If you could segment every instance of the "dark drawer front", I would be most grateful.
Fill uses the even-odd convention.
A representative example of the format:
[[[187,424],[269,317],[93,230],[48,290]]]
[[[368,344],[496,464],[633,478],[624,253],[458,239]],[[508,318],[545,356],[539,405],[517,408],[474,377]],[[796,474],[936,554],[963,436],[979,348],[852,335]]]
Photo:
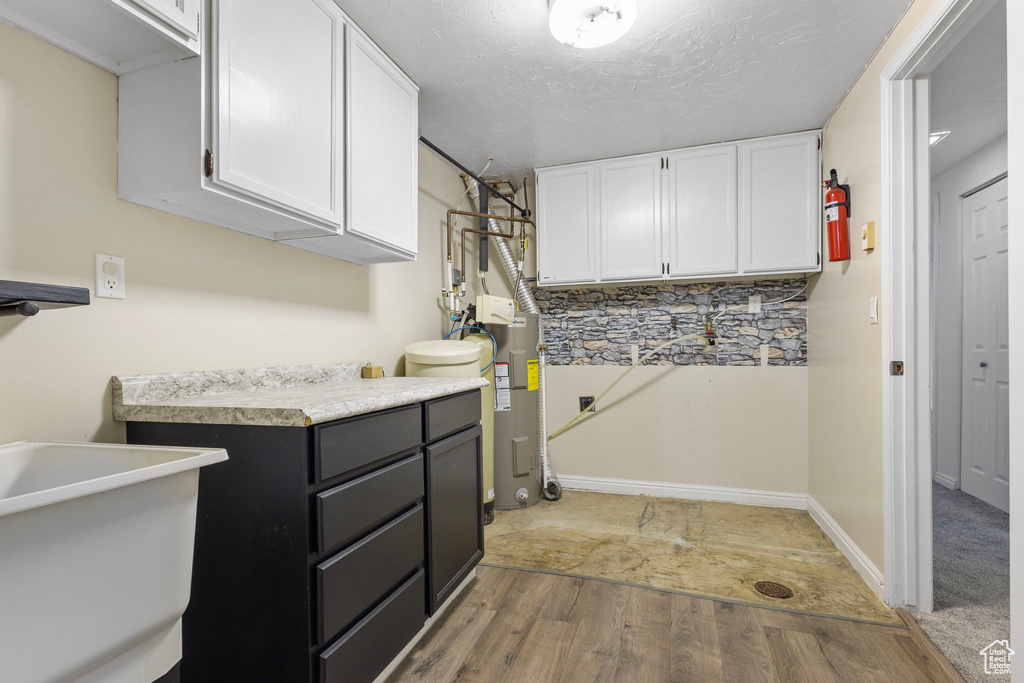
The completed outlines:
[[[363,533],[424,495],[424,457],[420,454],[319,494],[317,500],[319,522],[319,552],[323,553]]]
[[[425,600],[426,581],[425,572],[421,569],[338,641],[320,655],[320,683],[360,683],[373,681],[416,634],[422,627],[426,619]]]
[[[321,645],[345,628],[416,569],[424,561],[424,510],[421,504],[317,567],[317,576],[320,600],[319,636]]]
[[[323,481],[387,457],[415,448],[422,442],[421,407],[418,405],[356,419],[340,424],[317,428],[318,453],[317,462],[318,481]]]
[[[440,399],[433,400],[426,403],[426,421],[427,441],[432,442],[480,422],[481,416],[481,405],[480,390],[470,392]]]

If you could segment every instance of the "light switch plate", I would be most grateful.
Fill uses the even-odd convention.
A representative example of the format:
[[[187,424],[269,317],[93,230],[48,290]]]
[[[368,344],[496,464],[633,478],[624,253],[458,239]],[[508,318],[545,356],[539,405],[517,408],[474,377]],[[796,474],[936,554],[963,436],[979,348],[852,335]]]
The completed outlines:
[[[125,299],[125,258],[95,253],[95,296],[99,298]]]
[[[878,324],[879,320],[878,315],[878,297],[871,297],[869,300],[869,319],[871,324]]]

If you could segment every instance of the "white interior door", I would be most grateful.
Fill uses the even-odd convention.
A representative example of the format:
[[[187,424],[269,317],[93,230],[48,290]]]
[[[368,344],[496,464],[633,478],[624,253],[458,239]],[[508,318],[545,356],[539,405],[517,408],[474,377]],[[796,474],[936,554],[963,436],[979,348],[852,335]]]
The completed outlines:
[[[213,3],[215,64],[213,82],[214,106],[214,182],[333,227],[342,225],[343,207],[344,136],[343,113],[344,18],[331,0],[276,0],[272,2],[246,2],[242,0],[217,0]]]
[[[600,275],[602,279],[647,279],[660,278],[665,274],[661,253],[662,246],[661,215],[662,157],[638,157],[599,163],[599,195],[602,242]]]
[[[1008,182],[1004,179],[963,199],[962,207],[963,251],[963,341],[961,461],[961,490],[1007,512],[1009,502],[1008,395]]]

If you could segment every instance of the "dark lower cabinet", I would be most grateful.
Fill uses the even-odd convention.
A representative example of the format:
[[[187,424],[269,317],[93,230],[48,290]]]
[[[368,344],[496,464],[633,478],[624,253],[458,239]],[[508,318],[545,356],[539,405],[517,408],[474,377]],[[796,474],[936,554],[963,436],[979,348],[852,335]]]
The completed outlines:
[[[476,391],[310,427],[286,427],[128,422],[128,443],[227,448],[229,460],[200,478],[191,599],[183,619],[183,655],[179,672],[182,683],[238,681],[356,683],[372,681],[417,633],[481,559],[483,552],[480,392]]]
[[[453,435],[426,448],[427,488],[432,503],[429,513],[427,531],[428,542],[431,548],[429,574],[431,614],[448,598],[461,581],[475,566],[483,556],[483,527],[476,522],[477,511],[482,509],[482,487],[480,462],[482,445],[482,429],[478,426]]]

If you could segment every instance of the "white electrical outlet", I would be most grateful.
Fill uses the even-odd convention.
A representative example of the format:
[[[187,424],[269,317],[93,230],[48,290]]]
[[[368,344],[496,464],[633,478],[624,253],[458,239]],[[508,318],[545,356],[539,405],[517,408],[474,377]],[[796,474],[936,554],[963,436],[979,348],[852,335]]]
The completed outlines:
[[[750,295],[748,302],[748,313],[761,313],[762,301],[761,295]]]
[[[760,364],[763,368],[768,366],[769,352],[769,345],[765,344],[760,346]]]
[[[96,253],[95,258],[95,297],[102,298],[125,299],[125,258]]]
[[[639,346],[635,344],[631,344],[630,347],[631,357],[633,365],[637,365],[639,361]]]

